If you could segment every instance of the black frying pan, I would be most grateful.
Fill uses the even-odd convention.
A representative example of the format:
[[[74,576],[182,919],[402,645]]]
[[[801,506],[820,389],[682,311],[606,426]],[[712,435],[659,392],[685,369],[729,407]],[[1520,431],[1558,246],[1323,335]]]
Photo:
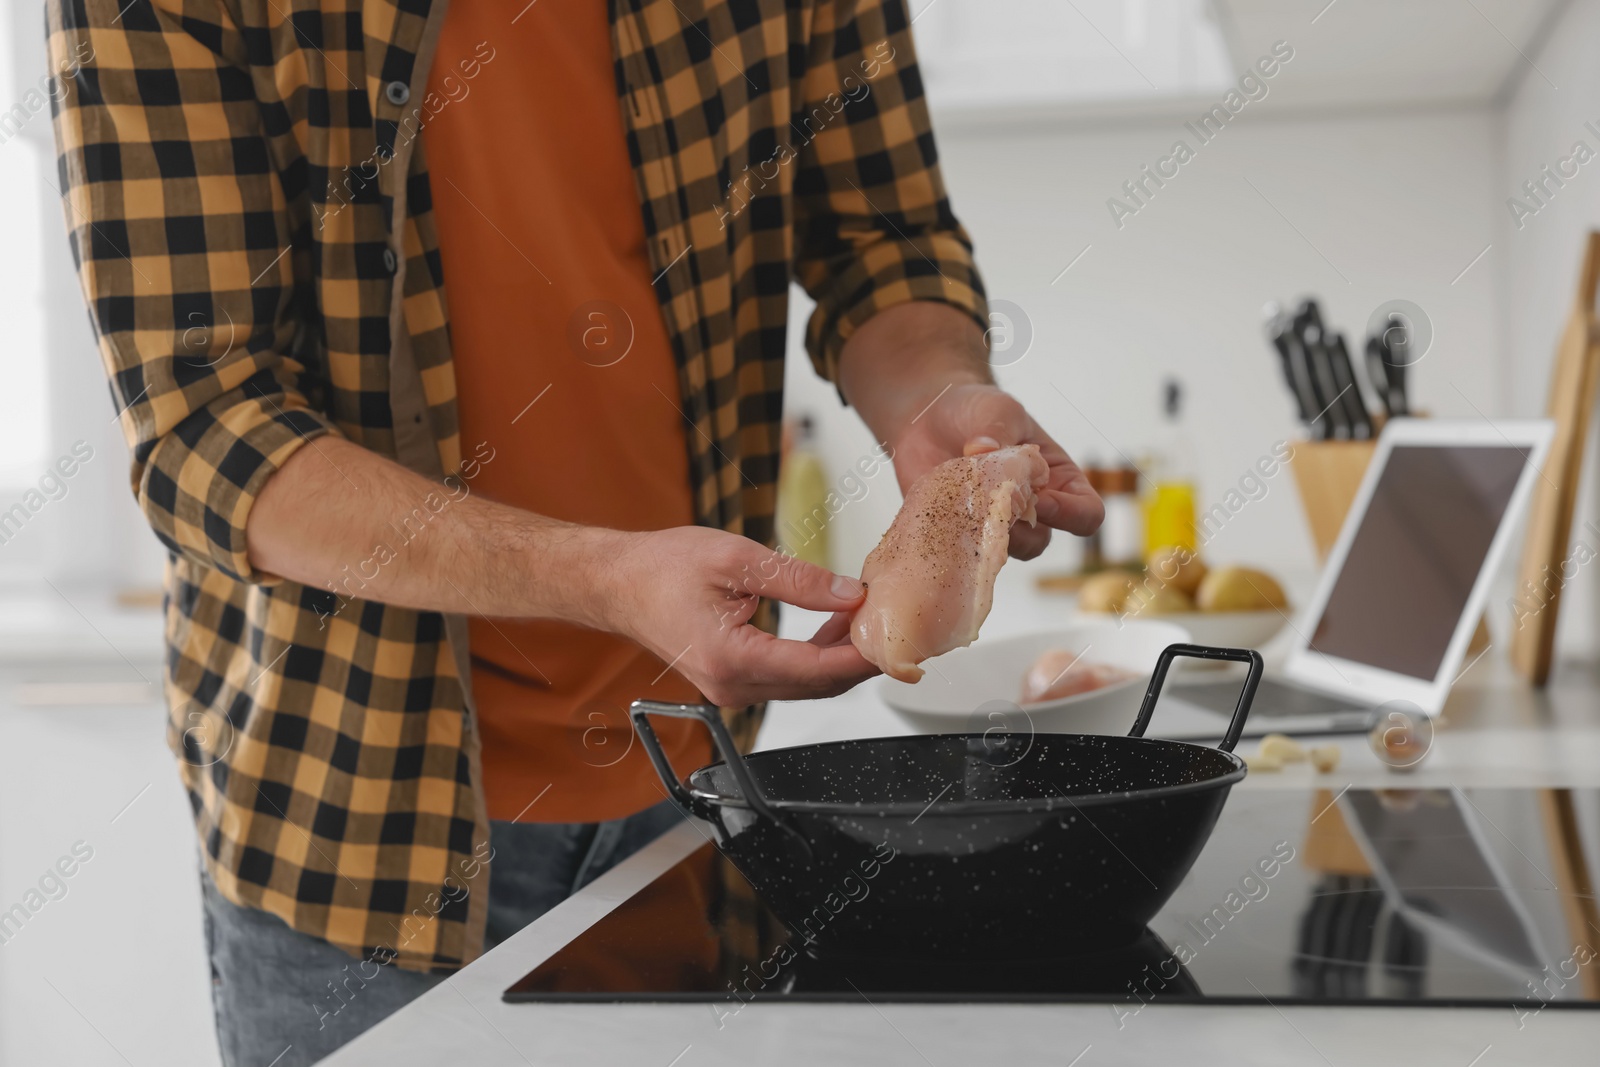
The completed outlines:
[[[853,740],[780,749],[741,758],[715,707],[634,702],[631,715],[646,751],[678,806],[714,827],[717,844],[807,949],[820,956],[873,955],[951,959],[1040,959],[1131,943],[1186,875],[1210,835],[1231,787],[1247,773],[1234,753],[1263,669],[1256,651],[1176,644],[1162,651],[1129,736],[1017,733],[951,734]],[[1143,737],[1171,663],[1176,656],[1245,662],[1250,668],[1225,736],[1218,748]],[[708,728],[724,761],[691,773],[687,787],[677,779],[647,718],[654,714],[700,719]]]

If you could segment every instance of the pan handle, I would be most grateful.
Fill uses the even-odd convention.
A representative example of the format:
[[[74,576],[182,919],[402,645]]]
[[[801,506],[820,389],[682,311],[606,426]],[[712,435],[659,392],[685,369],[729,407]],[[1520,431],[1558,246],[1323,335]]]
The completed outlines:
[[[1249,649],[1228,648],[1182,644],[1171,644],[1160,653],[1135,722],[1128,736],[1142,738],[1149,723],[1172,661],[1179,656],[1211,660],[1223,660],[1247,663],[1249,667],[1245,682],[1225,735],[1217,748],[1231,753],[1240,737],[1263,672],[1263,659],[1257,651]]]
[[[673,799],[685,810],[710,821],[715,815],[710,806],[699,800],[679,781],[649,721],[650,714],[699,720],[709,730],[716,748],[728,767],[745,800],[756,813],[776,823],[782,823],[762,794],[721,717],[719,709],[713,705],[688,705],[639,700],[630,705],[630,714],[648,756]]]

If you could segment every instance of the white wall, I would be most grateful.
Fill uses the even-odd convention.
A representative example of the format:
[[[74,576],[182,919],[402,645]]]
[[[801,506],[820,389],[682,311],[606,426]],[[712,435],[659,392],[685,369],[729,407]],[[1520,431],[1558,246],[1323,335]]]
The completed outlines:
[[[26,478],[30,484],[57,458],[70,453],[75,442],[85,441],[94,455],[69,481],[66,495],[44,507],[0,554],[0,608],[10,605],[9,582],[34,587],[42,576],[63,587],[152,588],[159,584],[164,550],[150,533],[129,489],[128,451],[118,426],[112,421],[115,411],[70,255],[63,204],[57,192],[56,153],[48,110],[39,112],[23,128],[19,137],[3,146],[6,153],[30,153],[43,178],[37,190],[37,202],[19,206],[19,212],[42,231],[42,260],[23,265],[41,278],[48,385],[45,458]],[[10,20],[15,48],[12,80],[0,87],[4,108],[19,100],[26,89],[36,86],[48,69],[39,4],[10,6],[1,17]],[[0,507],[8,507],[18,499],[22,487],[7,487]],[[2,322],[0,338],[11,340]],[[32,351],[16,354],[31,360]]]
[[[1587,121],[1600,128],[1600,67],[1593,56],[1600,37],[1600,1],[1580,0],[1567,8],[1543,47],[1530,58],[1536,66],[1522,77],[1505,111],[1504,162],[1496,203],[1499,246],[1506,250],[1498,264],[1505,301],[1507,385],[1511,409],[1522,416],[1544,413],[1555,346],[1575,296],[1580,259],[1587,232],[1600,226],[1600,159],[1589,162],[1518,228],[1504,202],[1513,195],[1526,199],[1519,186],[1570,153],[1579,140],[1600,153],[1600,135],[1585,128]],[[1562,604],[1557,643],[1562,652],[1593,655],[1600,628],[1600,580],[1590,566],[1569,587]],[[1583,532],[1584,522],[1600,523],[1595,488],[1600,476],[1600,459],[1592,439],[1587,456],[1575,535],[1599,551],[1600,539]]]
[[[1415,300],[1432,316],[1438,341],[1414,376],[1417,403],[1441,415],[1530,415],[1542,411],[1550,356],[1571,296],[1581,234],[1600,217],[1600,159],[1590,165],[1518,232],[1503,204],[1522,180],[1570,150],[1589,119],[1600,125],[1600,73],[1590,55],[1600,35],[1600,0],[1577,0],[1546,41],[1506,108],[1312,116],[1283,114],[1279,95],[1252,104],[1119,231],[1104,204],[1144,164],[1166,152],[1188,115],[1095,122],[1039,119],[1026,126],[968,114],[934,114],[954,206],[973,235],[992,294],[1023,306],[1036,334],[1031,354],[1000,376],[1077,455],[1113,456],[1115,447],[1135,456],[1156,434],[1160,380],[1175,372],[1189,384],[1203,502],[1217,499],[1273,441],[1296,433],[1288,400],[1258,326],[1260,304],[1316,292],[1332,322],[1355,338],[1375,304],[1397,296]],[[39,516],[31,565],[59,579],[92,576],[142,584],[155,580],[160,557],[126,489],[126,462],[63,241],[60,205],[46,188],[48,349],[55,364],[50,441],[59,452],[87,436],[98,452],[65,501]],[[1286,475],[1212,544],[1211,554],[1292,570],[1311,566],[1311,549]],[[798,357],[789,370],[789,408],[821,417],[823,452],[835,477],[872,446],[868,435]],[[834,528],[836,565],[853,571],[893,516],[899,492],[880,476],[867,499],[844,510]],[[1563,646],[1589,648],[1599,627],[1572,621],[1600,618],[1600,600],[1581,579],[1564,613]],[[796,353],[807,306],[801,296],[790,328]],[[43,57],[30,51],[17,80],[33,78]],[[1074,544],[1051,551],[1055,564],[1075,559]],[[1090,251],[1053,286],[1050,281],[1088,244]],[[1491,251],[1452,286],[1459,272],[1491,242]]]
[[[1433,111],[1341,117],[1279,117],[1270,98],[1250,106],[1119,230],[1105,202],[1185,133],[1181,117],[1106,125],[998,128],[967,119],[938,126],[941,151],[955,209],[971,231],[991,295],[1020,304],[1032,320],[1035,338],[1030,354],[998,376],[1076,456],[1115,457],[1114,447],[1136,458],[1159,434],[1160,382],[1173,373],[1188,384],[1202,502],[1216,501],[1277,440],[1297,435],[1289,398],[1259,325],[1262,303],[1316,293],[1328,319],[1358,346],[1370,311],[1389,298],[1408,298],[1425,308],[1437,331],[1433,349],[1415,370],[1413,403],[1442,416],[1501,415],[1508,409],[1498,367],[1500,287],[1492,253],[1456,280],[1486,245],[1500,241],[1498,127],[1490,110]],[[1242,511],[1207,550],[1215,559],[1256,561],[1276,570],[1312,567],[1311,547],[1289,474],[1282,474],[1264,499]],[[867,435],[800,361],[792,362],[788,407],[821,416],[826,459],[835,473],[871,446]],[[853,570],[890,521],[899,496],[887,479],[864,502],[844,509],[835,526],[835,565]],[[1087,245],[1092,247],[1064,277],[1051,282]],[[1076,546],[1063,545],[1057,563],[1070,559]]]

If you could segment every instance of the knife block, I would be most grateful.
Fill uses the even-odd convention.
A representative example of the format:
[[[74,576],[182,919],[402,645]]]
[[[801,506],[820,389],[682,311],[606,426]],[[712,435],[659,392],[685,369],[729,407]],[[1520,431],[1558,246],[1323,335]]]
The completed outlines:
[[[1307,440],[1295,443],[1290,463],[1319,562],[1324,564],[1339,535],[1344,521],[1376,449],[1376,441]],[[1470,659],[1489,647],[1490,638],[1485,619],[1481,618],[1465,655]]]
[[[1319,562],[1325,562],[1335,542],[1376,448],[1376,441],[1307,440],[1295,443],[1290,463]]]

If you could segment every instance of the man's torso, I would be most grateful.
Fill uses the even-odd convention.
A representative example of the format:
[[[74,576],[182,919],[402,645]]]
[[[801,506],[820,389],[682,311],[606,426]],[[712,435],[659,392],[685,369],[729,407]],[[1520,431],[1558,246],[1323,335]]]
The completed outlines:
[[[405,520],[424,527],[489,467],[464,433],[434,204],[451,193],[429,179],[422,128],[474,103],[427,91],[445,4],[388,0],[49,0],[52,65],[89,54],[55,110],[69,230],[126,437],[140,506],[171,553],[167,625],[170,728],[212,877],[224,894],[361,955],[385,946],[407,967],[453,967],[474,954],[481,939],[487,836],[479,737],[469,712],[468,620],[385,605],[361,597],[376,556],[352,561],[328,590],[253,575],[242,529],[254,495],[284,455],[321,433],[337,433],[442,482]],[[848,332],[882,307],[914,298],[948,301],[981,318],[982,291],[939,179],[902,2],[616,0],[610,16],[618,102],[639,201],[652,288],[674,359],[693,521],[770,542],[789,279],[797,276],[819,302],[807,342],[818,367],[831,375]],[[509,28],[519,5],[498,6]]]

